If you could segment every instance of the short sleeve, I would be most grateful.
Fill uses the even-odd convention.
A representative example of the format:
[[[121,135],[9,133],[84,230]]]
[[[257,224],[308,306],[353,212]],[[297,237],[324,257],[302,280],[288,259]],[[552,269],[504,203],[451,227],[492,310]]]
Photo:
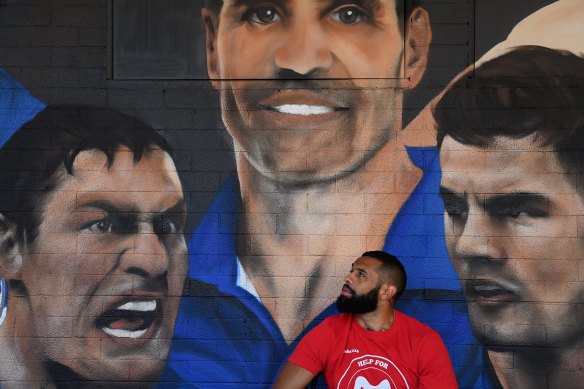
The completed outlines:
[[[419,351],[420,367],[419,374],[419,389],[426,389],[430,388],[437,389],[454,389],[458,388],[455,373],[447,350],[443,342],[438,333],[431,331],[424,338]]]
[[[299,343],[287,361],[305,369],[316,375],[324,371],[326,363],[329,358],[333,344],[333,338],[331,329],[327,319],[304,336]]]

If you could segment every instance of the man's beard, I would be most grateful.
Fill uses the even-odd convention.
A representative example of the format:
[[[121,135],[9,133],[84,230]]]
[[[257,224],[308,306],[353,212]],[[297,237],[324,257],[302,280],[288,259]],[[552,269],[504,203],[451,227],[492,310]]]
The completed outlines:
[[[381,286],[375,287],[367,293],[358,295],[347,285],[344,285],[353,292],[351,297],[341,295],[337,298],[336,305],[338,311],[344,313],[363,314],[374,311],[377,307],[379,291]]]

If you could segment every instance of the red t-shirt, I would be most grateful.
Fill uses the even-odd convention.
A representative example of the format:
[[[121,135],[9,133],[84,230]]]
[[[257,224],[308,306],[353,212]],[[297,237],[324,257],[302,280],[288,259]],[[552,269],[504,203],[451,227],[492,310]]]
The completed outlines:
[[[329,388],[369,389],[434,388],[457,388],[456,379],[448,353],[438,333],[426,325],[402,313],[395,311],[395,321],[388,331],[369,331],[360,326],[353,314],[342,314],[330,317],[306,334],[290,357],[288,361],[315,374],[323,372]]]

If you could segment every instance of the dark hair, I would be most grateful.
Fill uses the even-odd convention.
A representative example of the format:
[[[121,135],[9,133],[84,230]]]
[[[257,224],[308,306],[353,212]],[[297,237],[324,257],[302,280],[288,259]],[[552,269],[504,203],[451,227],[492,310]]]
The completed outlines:
[[[403,32],[403,27],[405,16],[408,16],[412,11],[414,9],[420,5],[420,0],[396,0],[396,10],[400,23],[400,27]],[[221,9],[223,5],[223,0],[205,0],[205,7],[210,9],[219,16]],[[404,10],[408,10],[406,12],[404,15]]]
[[[537,46],[522,46],[483,64],[475,72],[477,77],[473,79],[462,77],[449,88],[434,108],[434,115],[437,125],[437,139],[439,148],[445,136],[449,136],[460,143],[480,147],[488,147],[500,136],[517,139],[535,134],[538,147],[552,147],[567,172],[581,172],[584,165],[584,59],[566,51],[560,51]]]
[[[134,152],[134,161],[138,161],[155,146],[171,154],[171,146],[156,131],[141,121],[111,109],[106,109],[77,106],[49,106],[20,128],[6,143],[0,150],[0,213],[16,225],[18,238],[22,240],[26,237],[27,243],[33,242],[37,235],[46,198],[59,185],[60,167],[63,167],[63,174],[73,174],[73,163],[80,152],[93,149],[101,150],[107,156],[108,168],[113,164],[116,153],[121,146],[125,146]]]
[[[397,293],[394,300],[397,300],[405,290],[407,282],[407,275],[404,267],[397,257],[384,251],[367,251],[362,254],[363,257],[369,257],[377,259],[382,263],[381,268],[381,278],[393,284],[397,287]]]

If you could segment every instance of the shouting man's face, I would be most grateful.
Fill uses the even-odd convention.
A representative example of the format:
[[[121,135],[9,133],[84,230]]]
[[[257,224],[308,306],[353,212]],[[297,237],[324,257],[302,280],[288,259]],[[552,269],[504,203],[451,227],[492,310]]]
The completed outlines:
[[[60,169],[56,187],[46,198],[36,239],[25,247],[20,277],[33,317],[29,319],[49,369],[59,369],[82,379],[102,381],[145,381],[157,379],[165,364],[187,268],[186,247],[182,232],[186,214],[181,185],[170,155],[158,149],[146,152],[138,162],[134,161],[133,153],[122,147],[116,154],[113,165],[108,167],[105,154],[96,150],[83,151],[76,158],[72,176]]]

